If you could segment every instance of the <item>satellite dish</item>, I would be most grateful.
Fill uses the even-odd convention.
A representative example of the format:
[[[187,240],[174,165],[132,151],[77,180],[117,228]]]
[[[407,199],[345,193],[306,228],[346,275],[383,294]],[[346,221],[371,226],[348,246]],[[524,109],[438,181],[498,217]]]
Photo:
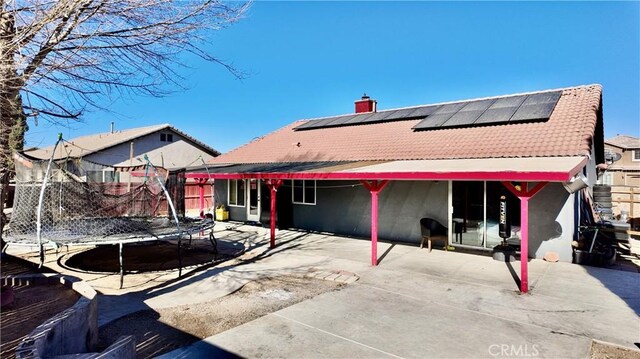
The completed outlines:
[[[610,164],[619,160],[622,158],[622,154],[615,152],[612,151],[608,149],[606,149],[605,152],[605,160],[607,164]]]

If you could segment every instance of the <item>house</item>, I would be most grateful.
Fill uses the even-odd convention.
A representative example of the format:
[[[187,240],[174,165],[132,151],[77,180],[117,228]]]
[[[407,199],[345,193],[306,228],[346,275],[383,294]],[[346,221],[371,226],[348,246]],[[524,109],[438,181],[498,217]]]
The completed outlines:
[[[421,237],[420,218],[433,218],[448,228],[448,245],[489,251],[501,241],[499,226],[501,218],[511,226],[509,242],[519,245],[522,257],[541,258],[548,251],[557,252],[563,261],[572,261],[571,241],[577,237],[582,189],[596,184],[596,165],[604,162],[602,104],[602,89],[599,84],[568,88],[433,104],[388,110],[378,110],[377,101],[365,96],[355,102],[355,112],[338,116],[297,121],[213,159],[207,174],[198,169],[187,170],[187,177],[208,177],[216,179],[216,201],[229,207],[231,219],[242,221],[266,221],[271,223],[272,245],[275,245],[275,220],[281,228],[288,227],[360,237],[371,237],[373,266],[377,264],[377,239],[420,243]],[[527,262],[523,260],[521,290],[527,291]]]
[[[115,171],[113,167],[133,167],[142,165],[146,163],[145,155],[154,166],[166,168],[182,168],[196,164],[206,163],[220,154],[217,150],[181,131],[169,124],[161,124],[152,126],[119,130],[114,130],[113,125],[109,132],[100,133],[65,140],[53,153],[54,146],[23,151],[25,155],[32,158],[46,160],[50,158],[57,160],[80,158],[88,162],[100,164],[105,166],[88,173],[89,178],[98,182],[126,182],[128,173]],[[203,206],[208,207],[212,205],[210,198],[212,190],[210,186],[190,180],[185,187],[185,206],[188,214],[198,214]],[[210,203],[201,204],[199,198],[203,190],[203,197]]]
[[[613,215],[623,218],[627,217],[632,219],[634,228],[638,217],[640,217],[640,138],[623,135],[619,135],[611,139],[605,140],[605,155],[608,166],[599,182],[602,184],[611,186]]]
[[[623,135],[619,135],[611,139],[605,140],[605,153],[609,164],[602,180],[603,184],[618,186],[629,186],[640,187],[640,138]]]

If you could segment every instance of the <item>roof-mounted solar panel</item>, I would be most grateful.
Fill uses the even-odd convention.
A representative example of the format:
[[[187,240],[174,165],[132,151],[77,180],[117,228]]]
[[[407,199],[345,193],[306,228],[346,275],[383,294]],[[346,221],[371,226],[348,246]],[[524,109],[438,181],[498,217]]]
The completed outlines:
[[[467,103],[456,113],[446,122],[441,125],[441,127],[455,127],[468,126],[472,124],[485,112],[487,108],[495,102],[495,99],[484,100],[472,101]]]
[[[519,96],[513,96],[496,99],[480,116],[474,123],[480,125],[483,124],[488,124],[507,123],[527,97],[527,95],[521,95]]]
[[[439,105],[430,105],[394,110],[346,115],[309,121],[293,129],[296,130],[306,130],[331,127],[369,124],[412,119],[424,119],[414,126],[413,130],[426,130],[431,129],[525,122],[548,120],[562,94],[562,90],[525,95],[517,95],[505,97],[477,100],[456,102]]]
[[[500,108],[488,108],[485,112],[473,123],[477,125],[486,124],[490,124],[507,123],[516,111],[519,108],[515,107],[504,107]]]
[[[549,119],[549,118],[555,107],[561,95],[560,90],[555,92],[541,93],[529,95],[526,99],[514,114],[509,121],[510,123]]]

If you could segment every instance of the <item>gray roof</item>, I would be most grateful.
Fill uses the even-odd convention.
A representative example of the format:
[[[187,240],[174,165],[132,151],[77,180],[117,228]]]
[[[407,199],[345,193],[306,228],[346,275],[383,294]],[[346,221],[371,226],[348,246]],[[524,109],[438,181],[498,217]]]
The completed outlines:
[[[182,136],[213,156],[218,156],[220,152],[187,134],[168,124],[161,124],[152,126],[135,128],[111,132],[101,133],[69,139],[65,139],[65,146],[58,146],[54,156],[54,160],[70,157],[76,158],[86,156],[147,135],[164,130],[170,130]],[[24,151],[25,155],[35,158],[42,159],[50,159],[54,145],[43,148]]]
[[[640,138],[624,135],[619,135],[615,137],[604,141],[605,143],[611,145],[621,148],[626,149],[640,149]]]

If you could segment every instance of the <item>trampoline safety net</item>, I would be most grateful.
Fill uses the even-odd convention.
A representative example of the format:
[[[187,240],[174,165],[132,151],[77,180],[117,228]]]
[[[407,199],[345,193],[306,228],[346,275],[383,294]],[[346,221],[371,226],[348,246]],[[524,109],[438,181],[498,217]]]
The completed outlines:
[[[52,161],[49,168],[49,160],[34,160],[15,153],[16,175],[16,187],[14,205],[10,221],[3,236],[8,243],[36,243],[39,223],[40,243],[72,244],[126,241],[136,239],[157,239],[165,236],[181,234],[177,216],[172,215],[173,200],[166,195],[163,186],[167,183],[168,173],[165,169],[155,167],[149,163],[134,167],[111,167],[76,158]],[[166,193],[181,193],[180,189],[169,188]],[[174,180],[168,182],[176,186],[184,181]]]

